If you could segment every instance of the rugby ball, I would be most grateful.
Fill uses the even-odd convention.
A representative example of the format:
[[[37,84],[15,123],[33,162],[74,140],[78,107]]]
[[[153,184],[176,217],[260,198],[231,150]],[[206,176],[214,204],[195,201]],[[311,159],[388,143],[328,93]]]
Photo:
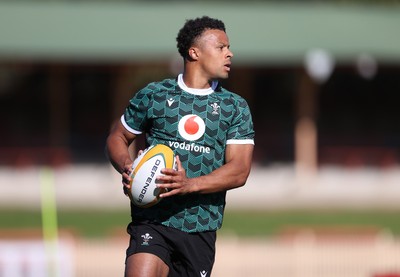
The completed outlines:
[[[132,179],[130,184],[131,188],[128,195],[134,205],[143,208],[151,207],[160,201],[159,195],[167,190],[161,189],[156,186],[156,177],[162,175],[161,170],[164,168],[176,168],[175,163],[175,156],[173,150],[167,146],[162,144],[157,144],[145,149],[134,161],[132,166],[131,177]]]

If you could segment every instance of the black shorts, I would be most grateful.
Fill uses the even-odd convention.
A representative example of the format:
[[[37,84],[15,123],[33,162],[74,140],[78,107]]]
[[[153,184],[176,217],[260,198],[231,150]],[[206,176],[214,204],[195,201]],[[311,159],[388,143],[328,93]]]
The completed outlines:
[[[149,223],[129,223],[127,230],[130,235],[130,243],[126,253],[126,257],[136,253],[150,253],[156,255],[166,263],[169,267],[169,277],[179,277],[186,276],[188,277],[199,276],[210,277],[215,258],[215,253],[216,231],[193,233],[187,233],[174,228],[170,228],[162,225]]]

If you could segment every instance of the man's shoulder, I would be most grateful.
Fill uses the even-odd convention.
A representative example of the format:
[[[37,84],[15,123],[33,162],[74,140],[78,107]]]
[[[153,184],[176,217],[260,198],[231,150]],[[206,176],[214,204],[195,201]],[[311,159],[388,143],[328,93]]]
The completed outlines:
[[[219,85],[216,90],[218,96],[224,99],[226,99],[233,102],[245,102],[246,104],[246,101],[242,96],[237,93],[231,91]]]
[[[160,81],[158,81],[152,82],[148,84],[147,85],[147,86],[142,89],[143,92],[150,93],[155,93],[163,91],[174,90],[176,89],[177,84],[176,79],[168,78]]]

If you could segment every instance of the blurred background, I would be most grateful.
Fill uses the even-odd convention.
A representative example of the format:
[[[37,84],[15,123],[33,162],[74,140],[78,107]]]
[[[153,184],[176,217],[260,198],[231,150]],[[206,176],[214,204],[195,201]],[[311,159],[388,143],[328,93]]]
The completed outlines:
[[[122,276],[128,237],[124,230],[129,221],[129,200],[123,195],[119,176],[110,166],[104,154],[105,140],[112,125],[120,117],[130,98],[148,82],[174,77],[181,72],[181,59],[177,54],[175,37],[186,19],[207,15],[224,20],[234,56],[230,78],[222,82],[224,87],[245,97],[252,110],[256,133],[253,168],[246,187],[228,192],[225,223],[219,234],[216,263],[213,276],[332,277],[391,277],[400,276],[400,101],[400,1],[228,1],[40,0],[22,1],[0,0],[0,277],[36,276]],[[143,147],[143,141],[139,140],[136,148]]]

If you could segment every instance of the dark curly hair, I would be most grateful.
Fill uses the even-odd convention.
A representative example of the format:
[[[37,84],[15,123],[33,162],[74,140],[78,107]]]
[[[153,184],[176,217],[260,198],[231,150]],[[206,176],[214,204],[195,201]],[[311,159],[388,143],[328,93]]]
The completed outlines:
[[[214,29],[221,30],[225,32],[225,27],[224,23],[220,20],[211,18],[207,16],[202,16],[204,17],[187,20],[183,27],[179,31],[176,39],[177,43],[177,47],[180,54],[183,58],[188,58],[188,52],[189,48],[193,45],[195,41],[203,32],[207,30]]]

